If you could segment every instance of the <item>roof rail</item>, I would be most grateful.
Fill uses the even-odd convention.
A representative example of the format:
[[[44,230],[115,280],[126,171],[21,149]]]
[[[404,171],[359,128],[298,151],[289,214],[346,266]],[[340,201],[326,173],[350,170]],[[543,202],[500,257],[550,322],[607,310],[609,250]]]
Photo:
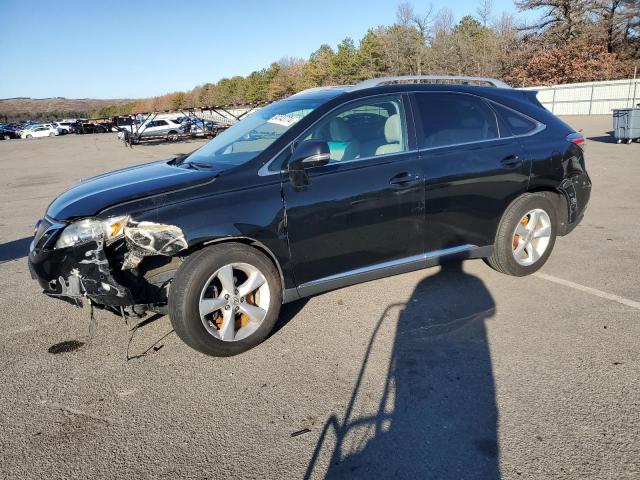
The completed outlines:
[[[415,81],[415,83],[460,83],[464,84],[477,83],[485,83],[497,88],[512,88],[507,84],[500,80],[488,77],[453,76],[439,75],[412,75],[408,76],[394,76],[374,78],[362,81],[354,86],[354,90],[369,88],[388,83],[405,82]]]

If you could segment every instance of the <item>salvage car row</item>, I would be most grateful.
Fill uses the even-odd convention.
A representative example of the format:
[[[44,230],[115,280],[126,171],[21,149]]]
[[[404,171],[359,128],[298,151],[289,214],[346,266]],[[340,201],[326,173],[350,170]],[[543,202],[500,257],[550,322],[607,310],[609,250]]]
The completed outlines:
[[[76,133],[80,134],[87,133],[104,133],[112,131],[113,125],[109,123],[100,124],[96,123],[89,123],[73,119],[42,123],[38,123],[29,121],[17,122],[9,124],[0,124],[0,140],[7,140],[20,138],[27,139],[42,137],[52,137],[65,134]]]
[[[182,116],[162,118],[155,116],[145,118],[129,117],[115,117],[111,119],[98,119],[91,121],[68,119],[47,123],[39,123],[28,121],[18,122],[10,124],[0,124],[0,140],[7,140],[20,138],[27,139],[42,137],[51,137],[73,133],[80,134],[119,132],[119,137],[132,136],[138,140],[151,137],[174,141],[186,136],[215,136],[229,125],[193,116]]]

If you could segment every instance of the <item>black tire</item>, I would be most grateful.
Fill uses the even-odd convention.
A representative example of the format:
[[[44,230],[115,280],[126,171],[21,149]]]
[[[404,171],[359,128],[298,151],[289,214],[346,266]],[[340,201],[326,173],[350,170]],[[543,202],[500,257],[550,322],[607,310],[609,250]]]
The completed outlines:
[[[171,142],[174,142],[178,140],[178,132],[171,130],[173,131],[168,132],[166,139]]]
[[[278,318],[282,301],[282,288],[279,274],[273,263],[264,255],[252,247],[236,243],[225,243],[207,247],[190,255],[179,268],[170,286],[168,302],[170,320],[176,333],[187,345],[204,354],[220,357],[239,354],[261,343],[270,333]],[[266,316],[256,331],[246,338],[235,341],[224,341],[215,337],[208,332],[202,323],[199,312],[200,295],[208,280],[217,270],[230,263],[247,263],[259,269],[266,279],[270,292],[270,301]]]
[[[557,218],[555,206],[545,193],[525,193],[512,202],[504,213],[497,230],[493,254],[484,261],[495,270],[502,273],[515,276],[525,276],[534,273],[544,265],[553,250],[557,233]],[[514,257],[514,232],[519,223],[527,213],[535,209],[541,209],[546,212],[550,220],[551,233],[547,247],[543,254],[531,265],[521,265]]]
[[[32,139],[33,137],[32,135],[28,134],[26,135],[26,139]]]

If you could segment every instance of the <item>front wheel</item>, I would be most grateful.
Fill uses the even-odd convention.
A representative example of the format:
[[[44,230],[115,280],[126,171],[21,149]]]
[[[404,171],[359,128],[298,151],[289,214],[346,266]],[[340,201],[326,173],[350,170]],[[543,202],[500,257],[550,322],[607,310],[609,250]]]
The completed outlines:
[[[49,137],[51,137],[55,136],[55,135],[52,131],[49,135]]]
[[[502,273],[517,276],[524,276],[533,273],[542,267],[552,252],[556,237],[556,215],[553,203],[542,193],[528,193],[519,197],[507,208],[500,222],[496,236],[493,254],[485,261],[493,268]]]
[[[173,142],[177,141],[179,138],[179,137],[178,133],[174,131],[170,131],[167,135],[167,137],[166,137],[168,141]]]
[[[230,243],[210,246],[189,256],[178,270],[170,286],[168,303],[171,322],[176,333],[186,344],[203,353],[213,356],[229,356],[241,353],[259,344],[267,337],[277,320],[282,302],[282,289],[279,274],[273,263],[259,251],[246,245]]]

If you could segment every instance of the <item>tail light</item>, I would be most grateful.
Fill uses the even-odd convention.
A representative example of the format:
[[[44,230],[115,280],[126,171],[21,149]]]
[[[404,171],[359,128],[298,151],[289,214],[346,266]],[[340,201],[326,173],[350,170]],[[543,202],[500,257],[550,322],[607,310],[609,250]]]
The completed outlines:
[[[566,140],[574,144],[579,146],[584,147],[585,142],[585,138],[581,133],[575,132],[568,135],[567,134]]]

